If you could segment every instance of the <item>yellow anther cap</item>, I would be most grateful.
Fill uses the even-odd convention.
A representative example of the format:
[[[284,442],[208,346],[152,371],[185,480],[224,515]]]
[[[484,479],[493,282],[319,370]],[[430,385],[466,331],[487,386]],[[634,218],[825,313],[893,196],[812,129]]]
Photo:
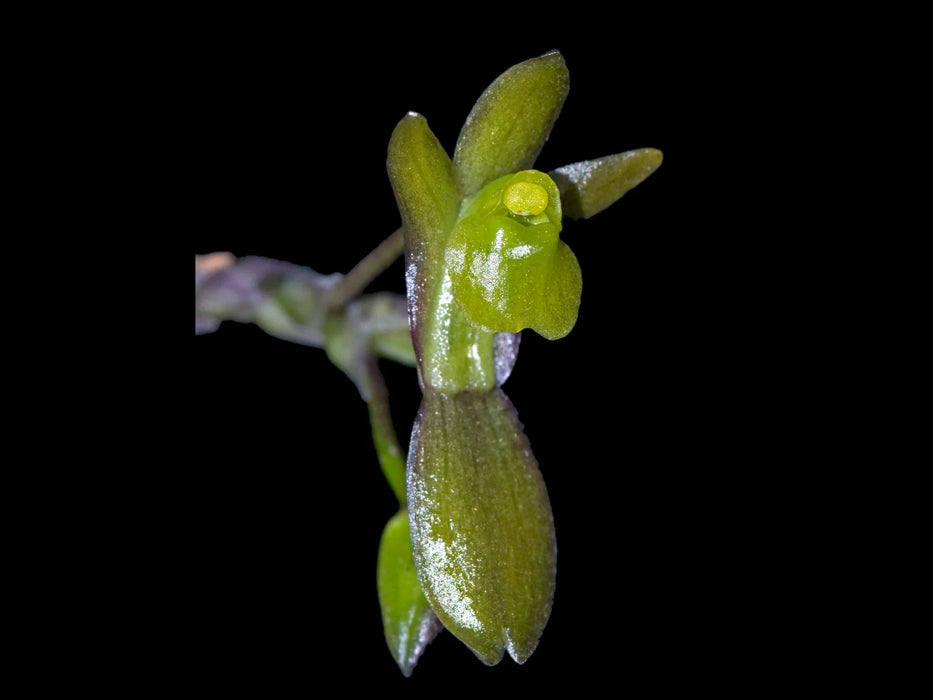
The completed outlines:
[[[537,215],[542,213],[546,208],[549,202],[548,194],[545,188],[535,183],[518,181],[510,185],[503,194],[503,203],[510,212],[520,215]]]

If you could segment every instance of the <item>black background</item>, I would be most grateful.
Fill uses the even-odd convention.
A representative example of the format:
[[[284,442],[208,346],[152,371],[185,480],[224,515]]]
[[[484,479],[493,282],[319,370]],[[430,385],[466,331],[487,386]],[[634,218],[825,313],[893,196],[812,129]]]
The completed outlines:
[[[587,221],[567,221],[562,235],[582,265],[584,289],[579,321],[570,336],[552,343],[525,331],[517,366],[504,388],[517,408],[549,489],[558,537],[558,576],[553,612],[536,651],[523,667],[507,658],[487,668],[446,631],[429,646],[411,679],[403,679],[384,644],[375,586],[375,560],[380,532],[397,507],[371,447],[365,406],[350,381],[319,350],[286,343],[249,326],[227,322],[214,334],[194,338],[191,464],[176,469],[177,490],[166,506],[176,536],[166,585],[179,622],[161,657],[167,672],[185,671],[196,689],[287,686],[301,693],[322,689],[491,694],[562,687],[587,693],[775,686],[816,663],[808,652],[786,642],[808,568],[784,566],[805,503],[782,500],[797,480],[787,435],[810,427],[780,406],[793,387],[796,343],[781,332],[786,320],[774,295],[794,296],[792,279],[771,287],[782,243],[773,233],[769,209],[750,206],[754,123],[767,108],[755,86],[768,79],[721,45],[722,32],[621,12],[589,16],[586,30],[555,25],[551,34],[519,31],[503,16],[463,30],[449,20],[404,21],[363,37],[349,20],[292,24],[289,19],[211,18],[191,33],[168,33],[160,52],[158,121],[173,175],[160,188],[187,252],[268,256],[328,272],[345,272],[400,224],[385,169],[386,145],[396,123],[409,109],[422,113],[449,153],[476,97],[506,67],[555,48],[561,50],[570,70],[571,92],[536,165],[541,170],[638,147],[659,147],[666,155],[661,169],[608,210]],[[400,439],[406,441],[420,397],[414,370],[384,362]],[[398,262],[371,287],[403,292],[402,267]]]

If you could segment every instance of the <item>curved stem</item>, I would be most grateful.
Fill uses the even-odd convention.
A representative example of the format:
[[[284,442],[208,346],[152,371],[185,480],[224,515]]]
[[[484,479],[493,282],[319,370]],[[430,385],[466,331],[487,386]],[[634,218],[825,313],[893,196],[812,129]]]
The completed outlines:
[[[339,309],[355,298],[380,274],[384,271],[402,254],[404,247],[404,241],[403,228],[399,228],[374,249],[337,283],[330,296],[328,305],[331,310]]]
[[[378,367],[376,357],[368,358],[362,380],[365,384],[363,394],[368,407],[373,441],[381,468],[386,479],[396,496],[402,509],[406,506],[406,456],[399,445],[390,410],[387,388]]]

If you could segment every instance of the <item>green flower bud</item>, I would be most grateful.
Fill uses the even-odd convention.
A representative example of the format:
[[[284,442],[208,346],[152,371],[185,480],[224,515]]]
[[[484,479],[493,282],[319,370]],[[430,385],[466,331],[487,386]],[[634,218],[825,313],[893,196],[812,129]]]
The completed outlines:
[[[554,339],[566,336],[576,322],[582,287],[582,278],[578,262],[572,252],[559,238],[562,214],[560,194],[556,184],[547,174],[531,169],[496,179],[466,203],[448,241],[445,260],[450,274],[453,294],[469,321],[486,330],[515,333],[525,328],[531,328],[546,338]]]
[[[427,645],[442,628],[420,588],[413,560],[407,510],[402,509],[388,522],[381,537],[377,566],[377,588],[386,641],[390,651],[403,674],[409,676]]]

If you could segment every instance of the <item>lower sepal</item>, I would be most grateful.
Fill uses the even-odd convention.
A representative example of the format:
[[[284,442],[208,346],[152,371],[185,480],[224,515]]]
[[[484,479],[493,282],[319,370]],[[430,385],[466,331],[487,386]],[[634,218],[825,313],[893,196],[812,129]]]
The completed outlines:
[[[515,661],[523,663],[536,647],[550,614],[555,585],[556,549],[552,513],[543,479],[511,402],[499,388],[488,392],[464,392],[449,394],[426,391],[413,431],[407,474],[408,505],[414,562],[423,592],[443,625],[488,665],[498,664],[506,650]]]

